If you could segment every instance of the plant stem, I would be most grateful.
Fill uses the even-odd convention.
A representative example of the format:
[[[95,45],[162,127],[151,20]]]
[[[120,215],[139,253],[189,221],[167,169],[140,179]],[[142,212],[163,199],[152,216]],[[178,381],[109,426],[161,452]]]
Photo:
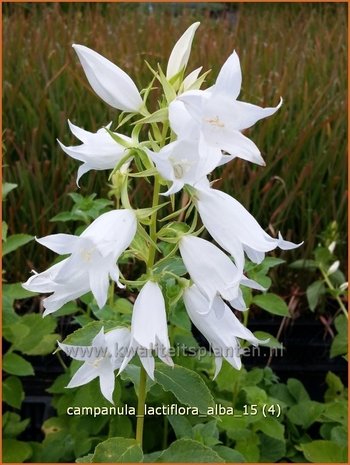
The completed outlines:
[[[327,274],[323,269],[324,268],[320,267],[320,270],[326,283],[331,290],[334,291],[335,291],[335,289],[329,278]],[[347,319],[348,319],[348,314],[347,310],[342,301],[337,294],[336,296],[335,294],[335,299],[336,299],[339,305],[339,306]]]
[[[137,414],[136,435],[136,439],[142,448],[143,437],[144,415],[144,411],[146,396],[146,390],[147,374],[142,365],[141,367],[139,384],[138,397]],[[151,215],[150,233],[149,231],[150,236],[154,243],[156,243],[157,225],[157,210]],[[155,180],[153,194],[152,207],[158,206],[159,199],[160,185],[159,181],[158,176],[155,176]],[[155,258],[156,250],[155,246],[151,243],[150,244],[149,255],[148,259],[147,266],[148,271],[153,267]]]
[[[152,208],[158,206],[159,199],[160,185],[159,181],[158,176],[155,176],[155,180],[153,194]],[[155,211],[151,217],[150,232],[150,236],[153,241],[156,242],[157,224],[157,211]],[[148,269],[152,268],[154,263],[156,250],[154,246],[151,243],[150,246],[149,255],[147,265]]]
[[[143,366],[141,366],[140,375],[138,395],[137,415],[136,434],[136,441],[142,446],[143,437],[144,415],[144,411],[146,395],[146,390],[147,374]]]

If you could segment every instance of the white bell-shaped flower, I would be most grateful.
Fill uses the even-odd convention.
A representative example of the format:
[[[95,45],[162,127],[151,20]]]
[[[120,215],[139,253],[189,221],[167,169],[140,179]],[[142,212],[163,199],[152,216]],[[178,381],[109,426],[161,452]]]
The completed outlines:
[[[169,58],[167,66],[166,76],[168,80],[169,80],[177,74],[186,68],[191,50],[192,42],[196,31],[200,23],[196,22],[191,25],[183,34],[174,46]]]
[[[128,352],[120,368],[121,373],[135,354],[139,355],[141,362],[150,378],[154,380],[154,372],[155,364],[152,352],[153,350],[161,360],[168,365],[173,366],[173,362],[169,354],[170,350],[165,303],[162,292],[158,284],[149,280],[141,290],[134,304],[131,327],[131,338]]]
[[[113,403],[113,393],[115,385],[115,369],[119,368],[121,364],[130,341],[130,331],[126,328],[118,328],[104,334],[104,328],[101,328],[100,332],[94,337],[91,346],[78,346],[70,345],[58,342],[59,347],[69,356],[76,360],[85,362],[75,373],[66,388],[73,388],[84,385],[98,377],[102,394],[109,402]]]
[[[119,270],[116,262],[119,257],[128,247],[136,234],[137,224],[136,214],[133,210],[127,209],[123,210],[114,210],[103,214],[95,220],[91,224],[80,236],[65,234],[56,234],[37,239],[39,243],[59,254],[70,254],[70,257],[57,264],[42,273],[33,276],[22,286],[29,291],[48,293],[53,292],[53,295],[43,301],[45,310],[44,316],[57,310],[67,302],[80,296],[91,290],[100,309],[106,304],[109,282],[109,277],[123,287],[119,282]]]
[[[100,170],[113,169],[116,165],[125,155],[126,147],[115,141],[105,128],[99,129],[96,133],[92,133],[77,126],[68,121],[71,132],[83,143],[77,146],[65,146],[58,140],[59,144],[63,151],[71,157],[84,163],[79,167],[77,177],[77,185],[79,185],[79,181],[82,175],[91,170]],[[121,134],[114,133],[128,144],[132,145],[132,139]],[[106,127],[109,129],[111,123]]]
[[[173,142],[165,146],[157,153],[150,150],[146,149],[148,155],[155,164],[158,171],[165,180],[172,181],[172,187],[162,195],[174,194],[181,190],[185,184],[193,186],[212,171],[220,162],[222,155],[220,150],[207,146],[202,149],[200,155],[198,148],[201,144],[194,140],[188,139],[181,139]]]
[[[143,103],[139,92],[134,82],[123,70],[101,55],[86,46],[74,44],[73,47],[77,54],[89,82],[92,88],[101,99],[111,106],[122,111],[133,112],[138,112]]]
[[[215,298],[219,294],[224,300],[232,301],[238,297],[238,291],[240,282],[243,276],[243,272],[239,270],[228,256],[213,244],[201,238],[189,235],[184,235],[179,242],[179,249],[186,268],[195,284],[207,298],[209,303],[208,311],[212,306]]]
[[[252,262],[259,263],[263,260],[265,252],[271,251],[278,247],[284,250],[293,249],[302,245],[283,240],[282,236],[279,234],[278,238],[273,238],[264,231],[255,219],[237,200],[225,193],[215,189],[197,186],[196,201],[196,205],[201,218],[204,225],[208,231],[218,244],[232,255],[238,268],[243,269],[244,263],[244,250]]]
[[[209,305],[209,301],[194,284],[192,286],[186,289],[183,296],[186,309],[191,320],[198,330],[202,333],[209,343],[215,356],[216,371],[214,378],[218,375],[222,365],[222,359],[224,358],[235,368],[239,370],[241,367],[241,358],[240,360],[241,351],[239,342],[237,338],[245,340],[256,346],[260,343],[268,342],[258,340],[237,318],[227,305],[223,303],[219,296],[215,297],[212,308],[208,311]],[[224,304],[224,315],[219,319],[215,310],[216,306],[222,307]]]
[[[204,91],[199,90],[185,92],[176,99],[184,103],[185,107],[176,106],[176,111],[169,112],[170,125],[179,138],[186,137],[190,127],[183,125],[184,119],[188,120],[189,116],[185,116],[186,111],[192,117],[192,126],[196,125],[206,143],[230,154],[231,158],[226,158],[226,162],[234,157],[238,157],[261,165],[265,165],[258,148],[250,139],[243,135],[241,131],[250,127],[260,120],[273,114],[280,108],[282,101],[275,107],[264,108],[236,100],[240,91],[242,78],[238,55],[234,51],[221,69],[214,86]]]

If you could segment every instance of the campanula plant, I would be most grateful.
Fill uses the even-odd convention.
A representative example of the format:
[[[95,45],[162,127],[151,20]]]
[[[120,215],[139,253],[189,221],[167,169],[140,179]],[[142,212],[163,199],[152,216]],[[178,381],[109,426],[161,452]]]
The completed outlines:
[[[165,72],[160,65],[155,70],[150,67],[151,83],[141,91],[124,71],[96,52],[82,45],[73,45],[91,87],[105,103],[122,112],[116,125],[112,122],[94,133],[68,122],[71,132],[82,144],[68,147],[59,142],[62,149],[67,155],[82,163],[78,168],[77,185],[90,170],[110,170],[110,178],[119,208],[101,214],[80,235],[56,234],[37,239],[38,243],[65,257],[47,270],[33,274],[23,286],[26,290],[51,295],[43,300],[44,316],[57,311],[64,305],[91,292],[100,310],[113,298],[114,283],[127,291],[137,289],[139,293],[134,303],[130,327],[106,324],[86,345],[62,343],[58,347],[72,358],[83,363],[68,384],[68,388],[83,386],[98,377],[101,393],[112,404],[116,376],[121,375],[135,355],[141,363],[138,385],[138,412],[142,412],[146,397],[147,377],[157,382],[155,356],[170,367],[174,366],[168,327],[168,300],[164,281],[170,277],[175,280],[179,290],[172,302],[183,301],[190,320],[207,339],[215,355],[215,378],[220,370],[224,357],[235,371],[241,368],[241,340],[255,345],[267,343],[267,339],[258,339],[232,310],[247,311],[244,289],[252,289],[263,292],[267,289],[245,271],[246,256],[255,264],[262,263],[266,253],[277,248],[288,250],[300,245],[266,233],[256,220],[236,199],[217,189],[209,176],[216,168],[237,158],[261,165],[265,164],[259,149],[243,132],[260,120],[273,115],[281,107],[282,98],[276,106],[264,108],[238,100],[242,78],[239,56],[234,51],[225,61],[212,87],[202,89],[207,72],[202,73],[202,68],[186,73],[193,37],[200,23],[193,23],[173,47]],[[153,183],[153,203],[144,209],[132,204],[130,193],[141,177]],[[131,281],[122,273],[126,258],[143,261],[145,272]],[[148,97],[157,84],[163,89],[158,108],[148,108]],[[142,445],[144,417],[137,417],[136,439]],[[185,273],[178,273],[169,264],[177,258],[185,267]],[[132,135],[123,134],[123,125],[133,123]],[[217,245],[208,238],[200,237],[205,228]]]

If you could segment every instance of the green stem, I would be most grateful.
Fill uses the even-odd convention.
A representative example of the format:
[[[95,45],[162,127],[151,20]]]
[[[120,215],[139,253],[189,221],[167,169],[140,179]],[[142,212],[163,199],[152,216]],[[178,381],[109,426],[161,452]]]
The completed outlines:
[[[320,270],[326,283],[331,290],[334,291],[335,291],[335,289],[329,278],[327,274],[323,269],[324,268],[320,267]],[[336,296],[335,294],[335,299],[336,299],[339,305],[339,306],[347,319],[348,319],[348,314],[347,310],[342,301],[337,294]]]
[[[136,434],[136,441],[142,446],[143,437],[144,415],[145,404],[146,394],[146,390],[147,374],[143,366],[141,366],[140,375],[138,395],[137,415]]]
[[[141,366],[139,385],[138,396],[137,414],[136,435],[136,439],[138,443],[142,446],[143,438],[144,416],[144,411],[146,396],[146,389],[147,375],[145,369]],[[154,243],[150,243],[149,255],[148,259],[147,266],[148,271],[153,267],[155,258],[156,250],[155,246],[157,238],[157,210],[151,216],[150,232],[150,236],[153,242]],[[155,176],[155,181],[154,185],[152,207],[158,206],[159,200],[160,185],[159,180],[157,176]]]
[[[150,236],[154,243],[156,242],[157,224],[157,211],[155,211],[151,217],[150,232]],[[156,175],[155,180],[153,194],[152,208],[158,206],[159,199],[160,185],[158,177]],[[156,249],[151,243],[150,245],[149,255],[147,265],[148,269],[152,268],[154,264]]]

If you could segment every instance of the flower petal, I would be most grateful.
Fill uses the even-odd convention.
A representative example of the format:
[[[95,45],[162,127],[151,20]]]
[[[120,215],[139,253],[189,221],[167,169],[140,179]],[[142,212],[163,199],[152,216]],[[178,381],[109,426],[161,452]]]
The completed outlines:
[[[149,280],[141,290],[134,304],[131,328],[131,334],[133,339],[142,347],[153,350],[157,342],[156,337],[161,341],[165,348],[170,348],[164,298],[161,290],[158,284]]]
[[[85,362],[76,372],[72,378],[67,386],[67,388],[73,388],[78,387],[84,385],[88,383],[94,379],[99,376],[98,371],[94,366]]]
[[[280,98],[280,101],[276,107],[267,107],[263,108],[249,103],[238,101],[233,102],[233,110],[236,116],[235,121],[235,125],[238,130],[242,130],[247,129],[254,125],[258,121],[262,119],[270,116],[277,112],[281,106],[283,102],[283,98]]]
[[[170,80],[174,76],[181,71],[186,68],[190,53],[193,39],[195,32],[200,24],[198,21],[189,27],[183,34],[177,42],[173,48],[168,61],[166,75],[167,79]]]
[[[36,238],[36,241],[40,244],[48,248],[56,253],[63,255],[64,254],[69,254],[73,253],[77,246],[79,242],[79,238],[73,235],[60,233],[61,234],[56,234],[50,235],[40,238]]]
[[[87,78],[92,88],[100,98],[113,107],[123,111],[138,112],[142,104],[142,99],[136,86],[132,80],[124,71],[101,55],[85,46],[74,44],[73,47],[78,55],[80,61],[82,65]]]
[[[105,359],[100,362],[98,367],[99,373],[99,379],[100,389],[103,396],[110,402],[114,405],[113,398],[113,393],[115,385],[115,377],[114,370],[109,359]]]
[[[233,99],[237,98],[240,92],[242,81],[242,76],[239,58],[235,50],[228,58],[222,67],[217,78],[215,85],[213,88],[213,95],[219,93],[225,93],[229,97]]]

